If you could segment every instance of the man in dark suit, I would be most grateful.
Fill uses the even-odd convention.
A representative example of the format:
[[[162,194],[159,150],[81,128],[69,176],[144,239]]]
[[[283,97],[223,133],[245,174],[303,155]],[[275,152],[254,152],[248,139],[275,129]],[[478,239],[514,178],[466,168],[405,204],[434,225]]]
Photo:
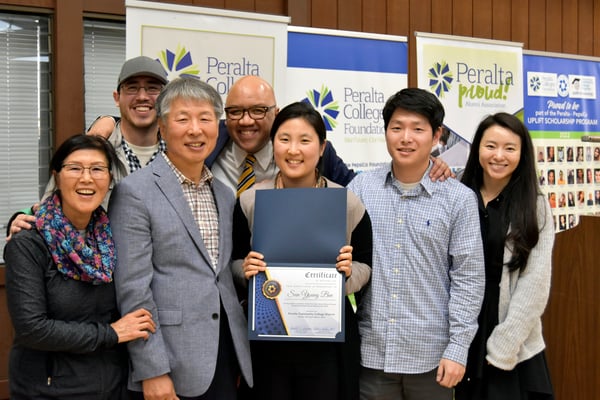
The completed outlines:
[[[118,257],[115,279],[118,304],[121,312],[141,307],[148,309],[157,323],[156,332],[146,341],[131,342],[128,346],[131,360],[129,388],[146,399],[235,399],[237,380],[240,371],[245,381],[252,386],[252,376],[245,318],[235,292],[230,268],[231,236],[234,195],[223,183],[214,178],[204,162],[215,147],[222,104],[220,96],[210,85],[192,78],[177,78],[166,86],[156,102],[161,134],[167,145],[167,150],[146,167],[128,176],[114,189],[109,208]]]

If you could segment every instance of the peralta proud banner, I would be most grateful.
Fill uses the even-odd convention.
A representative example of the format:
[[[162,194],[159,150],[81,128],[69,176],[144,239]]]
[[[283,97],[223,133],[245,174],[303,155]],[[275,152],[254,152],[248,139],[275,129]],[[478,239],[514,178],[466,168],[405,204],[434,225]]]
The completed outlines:
[[[417,53],[417,70],[418,86],[436,94],[444,106],[446,111],[445,126],[467,142],[471,142],[476,128],[484,116],[501,111],[515,114],[521,111],[523,107],[522,68],[522,44],[443,35],[416,33]]]

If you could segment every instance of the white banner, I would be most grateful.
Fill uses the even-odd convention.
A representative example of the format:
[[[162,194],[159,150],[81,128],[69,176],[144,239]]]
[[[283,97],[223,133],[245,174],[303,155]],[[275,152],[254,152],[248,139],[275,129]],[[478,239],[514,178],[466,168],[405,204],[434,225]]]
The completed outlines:
[[[523,107],[522,49],[522,43],[505,42],[444,35],[416,33],[418,86],[436,94],[444,106],[446,113],[444,125],[452,132],[464,140],[451,159],[446,159],[451,166],[464,166],[475,131],[481,120],[487,115],[502,111],[514,114],[521,112]]]
[[[246,75],[258,75],[272,84],[278,99],[284,98],[283,92],[286,66],[285,59],[287,52],[287,28],[290,18],[263,14],[239,12],[145,1],[127,0],[126,5],[127,46],[126,53],[128,59],[142,54],[160,61],[171,79],[180,75],[193,75],[213,85],[221,95],[225,98],[232,84],[239,78]]]

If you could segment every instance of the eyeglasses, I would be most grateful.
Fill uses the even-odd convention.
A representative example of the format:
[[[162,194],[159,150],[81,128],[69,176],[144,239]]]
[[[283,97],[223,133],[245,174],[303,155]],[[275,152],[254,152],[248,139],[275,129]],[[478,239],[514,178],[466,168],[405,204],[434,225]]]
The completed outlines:
[[[79,164],[63,164],[62,169],[65,173],[67,175],[71,177],[78,178],[83,175],[84,170],[88,170],[92,178],[97,179],[103,179],[107,177],[109,169],[107,166],[98,165],[94,165],[89,167],[85,167]]]
[[[121,87],[124,93],[128,95],[135,95],[139,93],[141,89],[144,89],[148,95],[158,95],[162,89],[162,85],[155,85],[141,86],[132,84],[128,85],[126,84]]]
[[[246,111],[251,119],[255,120],[259,120],[264,119],[268,111],[276,107],[275,105],[271,106],[253,106],[248,108],[232,107],[226,107],[224,110],[228,119],[233,120],[238,120],[242,119]]]

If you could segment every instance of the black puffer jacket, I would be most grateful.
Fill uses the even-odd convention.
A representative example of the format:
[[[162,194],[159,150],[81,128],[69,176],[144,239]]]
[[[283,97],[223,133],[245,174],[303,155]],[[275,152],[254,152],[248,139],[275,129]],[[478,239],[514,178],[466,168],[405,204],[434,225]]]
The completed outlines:
[[[18,232],[6,245],[4,255],[6,263],[6,287],[9,312],[15,329],[15,336],[10,355],[9,368],[10,399],[36,398],[103,399],[119,399],[126,392],[127,358],[125,347],[117,345],[118,337],[109,324],[119,319],[113,283],[96,285],[67,278],[57,270],[44,241],[35,229]]]

